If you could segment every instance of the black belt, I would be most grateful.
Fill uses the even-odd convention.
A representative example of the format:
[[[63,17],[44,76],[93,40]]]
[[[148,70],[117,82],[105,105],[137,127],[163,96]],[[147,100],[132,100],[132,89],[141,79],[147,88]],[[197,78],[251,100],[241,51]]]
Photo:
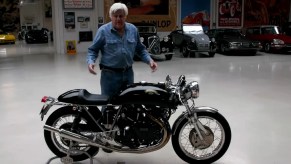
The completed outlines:
[[[132,66],[128,66],[121,68],[115,68],[106,66],[102,64],[99,65],[99,66],[101,70],[104,69],[105,69],[117,72],[124,72],[132,68]]]

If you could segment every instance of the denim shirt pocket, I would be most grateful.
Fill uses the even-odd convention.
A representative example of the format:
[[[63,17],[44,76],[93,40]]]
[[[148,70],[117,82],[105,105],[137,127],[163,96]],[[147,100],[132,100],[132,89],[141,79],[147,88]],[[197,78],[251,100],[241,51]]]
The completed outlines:
[[[136,40],[132,38],[128,38],[127,41],[128,47],[131,51],[135,51],[136,44],[137,44]]]
[[[114,52],[114,51],[118,51],[118,41],[116,40],[106,40],[106,45],[107,49]]]

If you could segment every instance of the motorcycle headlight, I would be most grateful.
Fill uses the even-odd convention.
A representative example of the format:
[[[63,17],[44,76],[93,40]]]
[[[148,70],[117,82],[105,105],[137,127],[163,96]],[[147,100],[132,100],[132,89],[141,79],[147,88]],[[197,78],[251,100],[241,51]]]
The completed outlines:
[[[142,37],[140,37],[140,42],[143,43],[144,42],[144,38]]]
[[[197,81],[193,81],[189,83],[188,83],[184,89],[183,91],[184,95],[184,96],[187,100],[191,98],[195,98],[194,99],[199,97],[199,85]]]

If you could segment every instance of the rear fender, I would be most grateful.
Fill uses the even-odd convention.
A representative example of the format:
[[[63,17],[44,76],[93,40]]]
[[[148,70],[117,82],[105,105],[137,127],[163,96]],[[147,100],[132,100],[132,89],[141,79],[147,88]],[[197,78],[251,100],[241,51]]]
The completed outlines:
[[[207,112],[216,113],[218,112],[218,110],[214,108],[206,106],[201,106],[199,107],[195,107],[194,109],[195,113],[203,112]],[[176,130],[179,124],[185,119],[187,119],[187,113],[182,113],[175,121],[173,125],[172,131],[174,135],[176,132]]]

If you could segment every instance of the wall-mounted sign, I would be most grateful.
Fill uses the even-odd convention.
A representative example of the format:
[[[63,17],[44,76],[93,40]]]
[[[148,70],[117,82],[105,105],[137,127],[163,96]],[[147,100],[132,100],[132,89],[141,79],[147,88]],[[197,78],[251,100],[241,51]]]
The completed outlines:
[[[63,0],[63,5],[64,9],[93,9],[93,0]]]
[[[75,55],[77,53],[76,46],[76,41],[74,40],[66,40],[66,51],[68,55]]]
[[[152,23],[156,25],[158,29],[159,32],[170,31],[175,30],[177,25],[177,0],[104,0],[104,23],[106,23],[110,21],[109,12],[108,12],[111,6],[114,2],[122,2],[127,5],[128,9],[128,12],[127,21],[132,23],[135,22],[139,22]],[[102,19],[98,20],[98,24],[102,25]]]
[[[70,29],[75,29],[75,13],[73,12],[64,12],[64,16],[65,28]]]

